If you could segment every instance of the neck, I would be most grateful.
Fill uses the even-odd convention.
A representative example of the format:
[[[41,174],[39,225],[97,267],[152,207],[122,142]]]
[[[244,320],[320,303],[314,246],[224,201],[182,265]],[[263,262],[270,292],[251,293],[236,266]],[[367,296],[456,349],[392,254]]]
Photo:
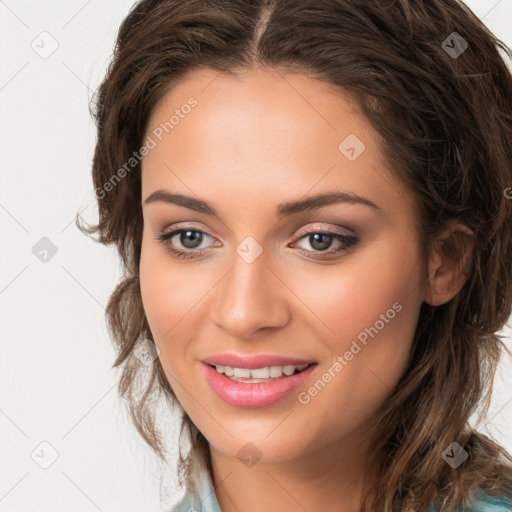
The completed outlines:
[[[285,510],[292,512],[300,512],[318,510],[325,512],[354,512],[359,510],[363,493],[364,477],[364,463],[366,459],[367,448],[366,443],[353,439],[345,439],[342,446],[325,445],[322,449],[304,453],[290,460],[282,461],[267,461],[263,458],[253,465],[249,467],[237,458],[225,455],[210,445],[214,488],[222,512],[274,512]]]

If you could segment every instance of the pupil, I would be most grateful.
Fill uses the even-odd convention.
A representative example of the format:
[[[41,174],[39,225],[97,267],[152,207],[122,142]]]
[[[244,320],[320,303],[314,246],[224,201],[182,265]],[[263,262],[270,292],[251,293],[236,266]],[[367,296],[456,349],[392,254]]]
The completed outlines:
[[[310,243],[312,247],[318,250],[323,250],[327,249],[330,245],[330,243],[331,235],[319,233],[314,233],[316,234],[310,235]],[[320,238],[320,243],[319,241]]]
[[[182,232],[180,237],[180,241],[185,247],[190,248],[196,248],[201,242],[202,234],[197,231],[191,230],[186,231]],[[190,243],[190,239],[193,241]],[[197,243],[195,242],[200,241]]]

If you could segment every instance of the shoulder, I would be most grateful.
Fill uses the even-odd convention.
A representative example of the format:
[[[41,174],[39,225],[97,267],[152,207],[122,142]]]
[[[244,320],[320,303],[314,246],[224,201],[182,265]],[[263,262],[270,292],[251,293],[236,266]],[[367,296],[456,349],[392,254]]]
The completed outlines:
[[[451,512],[512,512],[512,500],[504,494],[497,495],[488,493],[483,491],[479,491],[471,496],[471,498],[466,506],[462,507],[455,507]],[[441,510],[432,504],[425,512],[438,512]]]
[[[187,493],[179,502],[172,506],[169,512],[221,512],[219,505],[216,499],[215,493],[212,486],[211,490],[209,488],[204,492]]]
[[[472,494],[472,498],[470,511],[479,512],[483,511],[488,512],[512,512],[512,456],[503,448],[497,460],[497,465],[493,477],[488,484],[492,490],[479,488]]]
[[[491,494],[484,491],[480,491],[475,494],[468,512],[512,512],[512,500],[510,495],[503,494]]]
[[[212,483],[209,473],[204,466],[195,466],[193,473],[193,478],[195,490],[187,492],[183,498],[171,508],[169,512],[221,512]]]
[[[197,501],[194,496],[187,495],[184,497],[169,510],[169,512],[189,512],[202,510],[197,507]]]
[[[479,473],[486,476],[480,480],[480,484],[473,487],[467,506],[462,511],[467,512],[512,512],[512,456],[501,446],[494,444],[494,448],[499,448],[499,451],[492,464],[482,465],[479,469]]]

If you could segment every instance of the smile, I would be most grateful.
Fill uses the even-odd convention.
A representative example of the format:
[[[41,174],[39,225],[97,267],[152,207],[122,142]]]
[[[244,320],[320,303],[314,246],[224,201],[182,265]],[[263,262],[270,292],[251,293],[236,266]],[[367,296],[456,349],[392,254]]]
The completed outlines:
[[[201,365],[206,379],[211,389],[221,400],[230,405],[243,408],[255,408],[268,406],[283,400],[306,381],[317,367],[317,363],[295,365],[275,366],[249,369],[222,365],[210,365],[203,362]]]

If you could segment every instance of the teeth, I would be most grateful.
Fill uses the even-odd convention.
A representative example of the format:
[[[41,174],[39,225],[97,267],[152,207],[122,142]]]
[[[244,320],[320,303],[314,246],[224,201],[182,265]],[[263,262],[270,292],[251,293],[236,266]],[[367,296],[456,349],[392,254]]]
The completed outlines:
[[[292,375],[296,370],[301,371],[309,365],[307,363],[302,365],[297,365],[275,366],[253,369],[239,368],[235,368],[225,365],[216,365],[215,367],[218,372],[224,374],[229,377],[235,377],[231,380],[244,379],[264,379],[279,378],[283,376],[283,375],[288,376]]]
[[[254,378],[269,378],[270,376],[270,369],[267,367],[259,369],[254,369],[250,370],[251,377]]]
[[[251,370],[247,369],[235,368],[233,368],[235,378],[236,377],[250,378],[251,374]]]
[[[283,372],[283,367],[275,366],[271,367],[270,368],[270,377],[281,377]]]

